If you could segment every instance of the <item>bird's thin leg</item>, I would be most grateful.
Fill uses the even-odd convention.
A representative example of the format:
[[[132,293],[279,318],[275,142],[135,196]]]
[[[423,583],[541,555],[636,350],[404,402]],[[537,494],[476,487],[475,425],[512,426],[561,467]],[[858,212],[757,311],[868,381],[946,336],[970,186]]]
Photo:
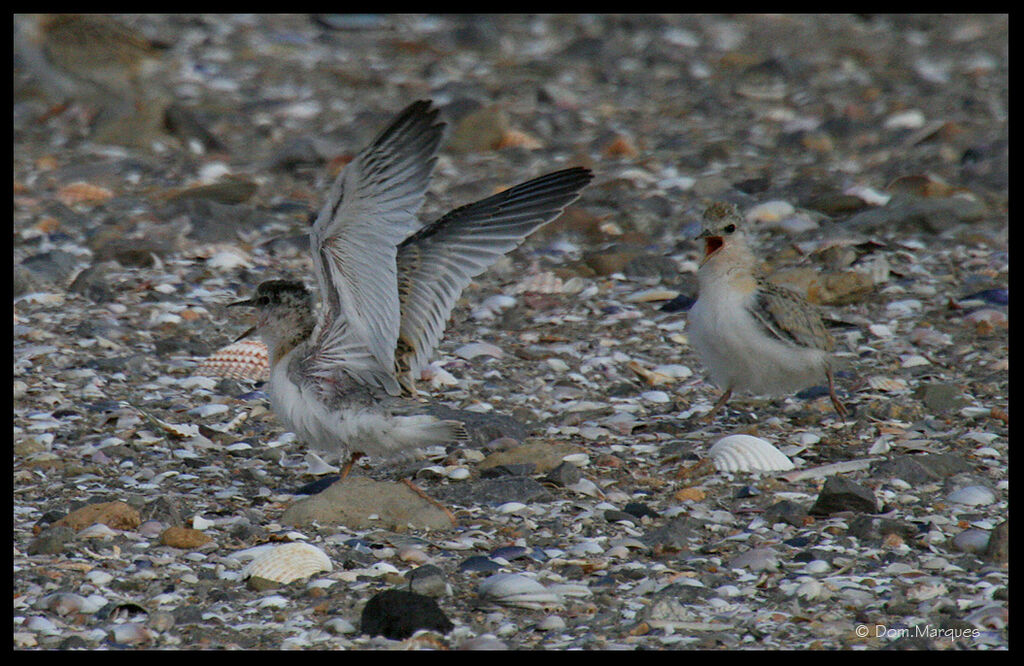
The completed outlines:
[[[842,403],[841,403],[836,395],[834,388],[834,381],[833,374],[830,368],[826,368],[826,373],[828,384],[830,398],[834,408],[843,420],[845,421],[848,411]]]
[[[727,402],[730,398],[732,393],[732,389],[728,387],[723,393],[710,411],[701,417],[702,420],[708,423],[712,421],[715,415]]]
[[[338,481],[343,481],[347,477],[356,461],[364,455],[361,451],[352,453],[342,469],[340,477]]]
[[[455,517],[450,510],[436,500],[432,498],[427,494],[408,478],[403,478],[402,482],[410,488],[414,492],[444,512],[448,517],[453,525],[457,522]]]

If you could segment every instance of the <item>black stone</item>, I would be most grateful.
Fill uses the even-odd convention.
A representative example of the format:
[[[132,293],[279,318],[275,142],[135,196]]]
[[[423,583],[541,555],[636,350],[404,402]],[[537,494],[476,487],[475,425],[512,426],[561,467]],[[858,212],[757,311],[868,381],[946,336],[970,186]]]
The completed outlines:
[[[807,515],[807,510],[801,505],[795,502],[787,500],[783,500],[771,506],[766,509],[763,518],[766,523],[771,524],[783,522],[799,528],[804,526],[804,520]]]
[[[623,507],[623,511],[637,518],[649,517],[650,518],[655,519],[659,517],[658,513],[645,504],[640,502],[630,502]]]
[[[827,479],[815,503],[810,509],[810,513],[817,515],[826,515],[846,511],[855,511],[861,513],[874,513],[878,512],[877,501],[872,491],[842,477],[832,476]]]
[[[378,594],[369,600],[363,610],[361,618],[361,632],[372,636],[381,635],[389,639],[398,640],[407,638],[420,629],[434,630],[444,634],[448,633],[454,626],[432,598],[423,595],[399,590],[388,590]]]

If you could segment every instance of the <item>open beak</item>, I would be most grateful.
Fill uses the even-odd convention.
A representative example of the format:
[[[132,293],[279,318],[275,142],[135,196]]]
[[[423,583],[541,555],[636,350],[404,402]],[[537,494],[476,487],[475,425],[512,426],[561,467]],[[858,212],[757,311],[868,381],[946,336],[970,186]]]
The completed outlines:
[[[703,238],[705,242],[705,253],[702,263],[708,259],[713,254],[719,250],[724,245],[722,236],[713,235],[709,230],[705,229],[698,235],[697,240]]]
[[[233,302],[228,304],[227,307],[244,306],[255,306],[255,304],[251,298],[245,300]],[[257,330],[257,326],[255,325],[248,329],[234,340],[233,342],[237,342],[251,335]]]
[[[243,339],[248,337],[252,334],[257,330],[257,326],[252,326],[239,336],[232,341],[237,342]]]

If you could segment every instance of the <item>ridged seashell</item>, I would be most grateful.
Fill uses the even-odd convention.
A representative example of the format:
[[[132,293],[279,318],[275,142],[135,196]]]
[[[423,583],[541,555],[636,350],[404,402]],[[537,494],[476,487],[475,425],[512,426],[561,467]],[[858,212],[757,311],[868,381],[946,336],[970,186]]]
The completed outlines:
[[[524,575],[507,573],[499,573],[491,576],[481,582],[478,588],[478,594],[483,598],[504,605],[533,609],[553,610],[562,606],[562,601],[558,595],[544,587],[541,583]]]
[[[197,365],[195,374],[207,376],[219,376],[239,379],[265,381],[269,379],[269,355],[265,344],[261,341],[248,339],[236,342],[221,349]]]
[[[903,392],[909,389],[907,381],[903,379],[880,376],[873,376],[868,378],[867,383],[873,389],[888,392]]]
[[[977,485],[973,485],[964,487],[954,491],[947,496],[947,502],[971,506],[978,506],[990,504],[996,501],[995,493],[991,490],[983,486]]]
[[[749,435],[737,434],[724,437],[717,441],[708,452],[716,467],[721,472],[763,472],[786,471],[794,468],[793,462],[770,443],[763,439]]]
[[[102,187],[79,181],[65,186],[59,189],[56,196],[59,201],[65,205],[70,206],[80,203],[97,203],[105,201],[113,197],[113,193],[108,189]]]
[[[546,294],[563,293],[564,281],[552,272],[548,271],[544,271],[529,276],[517,284],[512,290],[514,294],[528,293],[537,293]]]
[[[331,571],[333,567],[332,562],[324,551],[310,544],[298,542],[279,545],[258,554],[241,572],[242,578],[257,577],[285,584],[304,578],[323,571]]]

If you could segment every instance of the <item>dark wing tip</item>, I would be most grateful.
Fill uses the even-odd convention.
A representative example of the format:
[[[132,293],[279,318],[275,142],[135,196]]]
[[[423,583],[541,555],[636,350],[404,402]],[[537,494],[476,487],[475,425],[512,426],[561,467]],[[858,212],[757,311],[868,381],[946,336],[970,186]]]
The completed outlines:
[[[403,109],[372,143],[379,144],[388,140],[394,135],[405,134],[411,135],[429,131],[436,133],[438,142],[446,123],[437,119],[440,112],[431,100],[417,100]]]

